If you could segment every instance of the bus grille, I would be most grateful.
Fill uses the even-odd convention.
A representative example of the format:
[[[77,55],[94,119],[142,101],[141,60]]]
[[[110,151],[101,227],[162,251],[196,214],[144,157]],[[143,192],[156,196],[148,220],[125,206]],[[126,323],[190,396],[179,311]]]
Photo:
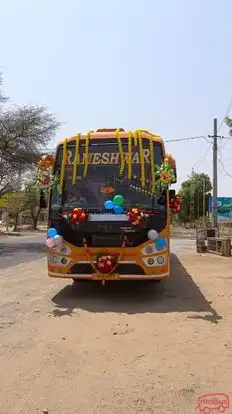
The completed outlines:
[[[92,245],[95,247],[121,247],[123,240],[123,239],[122,235],[118,234],[114,235],[108,234],[105,235],[93,235],[92,238]]]
[[[123,238],[123,234],[113,234],[108,233],[104,234],[94,234],[90,235],[90,236],[86,234],[87,243],[89,247],[104,248],[112,247],[116,248],[122,246]],[[142,244],[147,241],[147,236],[145,232],[141,232],[139,233],[130,233],[126,234],[127,239],[126,240],[126,247],[136,247]],[[81,244],[81,239],[80,241],[80,246]]]
[[[124,275],[144,275],[145,273],[143,269],[138,265],[134,263],[119,263],[115,269],[115,273],[118,273]],[[74,275],[75,274],[92,274],[96,272],[92,268],[91,264],[87,263],[75,263],[70,270],[70,273]]]

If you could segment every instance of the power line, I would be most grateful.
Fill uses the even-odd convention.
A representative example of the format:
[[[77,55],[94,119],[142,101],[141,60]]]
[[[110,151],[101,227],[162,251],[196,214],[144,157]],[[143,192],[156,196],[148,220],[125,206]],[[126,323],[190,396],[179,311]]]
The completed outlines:
[[[196,136],[194,137],[181,138],[177,139],[166,140],[163,142],[177,142],[190,140],[201,139],[205,139],[207,140],[205,136]]]
[[[221,157],[222,156],[221,149],[218,149],[219,153],[219,157],[218,160],[223,173],[224,173],[224,175],[231,177],[232,177],[232,174],[229,173],[225,167],[224,163]]]
[[[203,160],[205,160],[205,158],[206,158],[208,154],[210,149],[211,149],[211,143],[210,143],[207,148],[205,152],[206,153],[203,153],[199,160],[192,168],[193,169],[195,169],[199,167]]]
[[[222,170],[226,176],[232,177],[232,174],[228,173],[228,171],[226,170],[224,165],[221,159],[219,158],[218,160],[220,165],[222,169]]]
[[[179,142],[183,141],[199,139],[203,139],[207,141],[208,143],[212,144],[212,143],[208,138],[211,138],[211,137],[209,134],[207,139],[207,137],[205,136],[201,136],[191,137],[175,139],[168,140],[164,140],[165,143],[170,142]],[[219,136],[217,137],[223,139],[228,140],[232,140],[232,137]]]
[[[227,140],[232,140],[232,137],[228,137],[222,136],[219,138]]]

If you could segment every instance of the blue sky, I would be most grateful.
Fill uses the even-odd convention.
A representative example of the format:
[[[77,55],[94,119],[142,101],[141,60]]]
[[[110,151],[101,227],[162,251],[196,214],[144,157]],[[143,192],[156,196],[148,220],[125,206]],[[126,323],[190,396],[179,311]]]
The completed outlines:
[[[46,106],[64,123],[55,140],[80,132],[101,127],[123,127],[127,129],[145,128],[159,134],[166,140],[211,134],[213,126],[213,118],[218,117],[219,125],[232,98],[232,67],[231,48],[232,28],[231,24],[232,6],[231,0],[113,0],[39,0],[1,0],[0,27],[1,51],[0,69],[4,74],[4,88],[14,104],[38,103]],[[176,157],[180,184],[195,166],[197,172],[207,172],[211,177],[212,153],[210,144],[204,140],[169,143],[166,148]],[[219,195],[232,196],[232,177],[227,176],[219,163]],[[232,140],[227,142],[219,154],[225,168],[232,176]],[[222,126],[220,134],[229,135],[226,127]]]

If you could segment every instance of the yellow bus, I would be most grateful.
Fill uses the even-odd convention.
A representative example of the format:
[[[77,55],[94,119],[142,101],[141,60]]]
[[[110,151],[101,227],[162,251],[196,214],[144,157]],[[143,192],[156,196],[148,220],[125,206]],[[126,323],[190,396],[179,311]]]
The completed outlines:
[[[166,154],[163,139],[145,130],[129,131],[121,129],[100,129],[66,139],[58,144],[53,164],[53,176],[56,180],[50,191],[49,204],[49,224],[47,244],[48,250],[48,276],[56,278],[70,278],[74,280],[100,280],[103,284],[109,280],[159,280],[168,278],[170,270],[170,201],[175,195],[175,191],[169,189],[169,185],[176,182],[176,170],[175,161],[170,154]]]

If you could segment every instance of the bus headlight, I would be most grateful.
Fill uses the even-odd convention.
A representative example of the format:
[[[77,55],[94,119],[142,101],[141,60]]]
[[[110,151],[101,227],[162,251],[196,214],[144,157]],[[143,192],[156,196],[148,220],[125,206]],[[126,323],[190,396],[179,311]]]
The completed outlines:
[[[154,264],[155,260],[153,258],[149,258],[147,261],[148,265],[152,266]]]
[[[146,249],[144,249],[146,254],[152,254],[154,249],[153,249],[152,245],[149,245],[144,248]]]
[[[59,252],[60,253],[65,255],[69,255],[71,252],[71,250],[66,246],[64,245],[60,247]]]
[[[157,259],[157,263],[160,265],[164,264],[165,260],[164,256],[158,256]]]
[[[150,255],[156,252],[155,246],[153,242],[152,244],[149,244],[142,249],[141,252],[142,255]]]
[[[54,264],[58,264],[59,262],[59,256],[51,256],[51,263]]]

